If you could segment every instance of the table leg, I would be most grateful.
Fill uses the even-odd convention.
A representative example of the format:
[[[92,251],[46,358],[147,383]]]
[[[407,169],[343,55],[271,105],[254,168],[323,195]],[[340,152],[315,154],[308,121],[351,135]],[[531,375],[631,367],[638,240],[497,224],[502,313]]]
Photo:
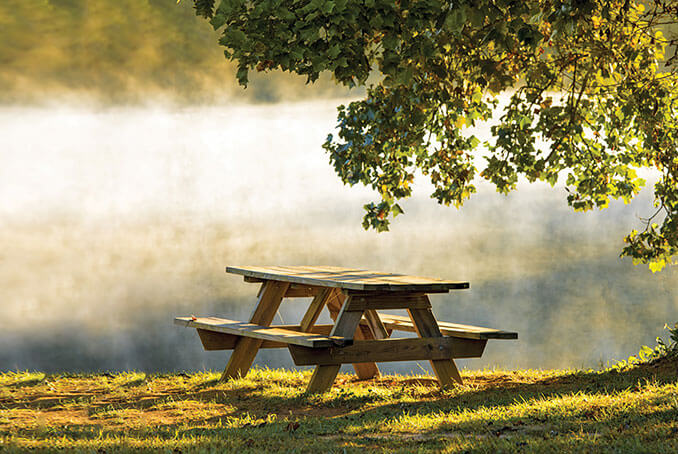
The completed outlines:
[[[355,311],[346,310],[349,300],[343,306],[337,317],[335,324],[329,336],[338,336],[353,339],[363,314],[363,310]],[[309,383],[307,389],[307,393],[321,393],[330,389],[340,369],[341,365],[318,365],[315,370]]]
[[[376,310],[370,309],[365,310],[365,317],[371,330],[374,335],[375,339],[387,339],[390,335],[380,318]]]
[[[441,333],[436,320],[430,308],[428,309],[407,309],[417,332],[420,337],[442,337]],[[453,359],[446,360],[431,360],[430,362],[438,380],[441,386],[450,386],[455,381],[460,384],[464,384],[455,363]],[[422,298],[428,299],[428,297],[424,296]]]
[[[314,325],[322,310],[333,294],[333,289],[329,288],[323,288],[313,299],[300,324],[300,330],[303,332],[308,332],[310,328]]]
[[[324,288],[315,296],[311,303],[300,324],[300,330],[307,333],[316,321],[328,300],[334,298],[334,289],[330,288]],[[316,389],[329,389],[331,386],[339,370],[340,366],[332,366],[321,369],[317,366],[311,379]]]
[[[323,393],[331,388],[342,365],[320,365],[316,367],[306,390],[307,393]]]
[[[367,363],[357,363],[352,365],[359,379],[364,380],[376,377],[380,374],[377,364],[373,362]],[[345,295],[340,290],[336,290],[332,297],[327,304],[331,317],[335,322],[340,311],[345,298]],[[376,338],[373,332],[369,327],[359,326],[354,335],[354,340],[371,340]]]
[[[269,327],[289,285],[289,282],[267,281],[262,284],[255,310],[250,320],[251,324],[252,323]],[[243,377],[247,374],[262,343],[262,340],[248,337],[240,337],[236,344],[228,363],[221,377],[222,381],[232,378]]]

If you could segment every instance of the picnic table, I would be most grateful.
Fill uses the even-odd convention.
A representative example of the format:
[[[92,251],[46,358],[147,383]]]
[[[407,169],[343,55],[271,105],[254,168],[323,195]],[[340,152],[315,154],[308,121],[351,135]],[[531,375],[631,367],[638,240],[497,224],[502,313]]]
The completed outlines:
[[[441,387],[463,382],[453,359],[481,357],[488,339],[517,339],[517,333],[482,327],[437,321],[432,312],[428,294],[470,288],[468,283],[397,274],[327,266],[235,266],[226,268],[226,272],[244,276],[245,282],[260,283],[255,309],[248,323],[215,317],[176,317],[175,324],[196,328],[205,350],[233,350],[221,380],[245,376],[260,348],[288,348],[296,366],[316,365],[307,390],[312,393],[330,390],[342,364],[352,364],[360,380],[379,375],[378,362],[418,360],[429,360]],[[309,306],[299,325],[270,326],[283,298],[310,298]],[[329,311],[334,324],[315,324],[325,306]],[[391,338],[392,331],[416,332],[419,338]],[[377,310],[406,309],[408,316],[384,314]]]

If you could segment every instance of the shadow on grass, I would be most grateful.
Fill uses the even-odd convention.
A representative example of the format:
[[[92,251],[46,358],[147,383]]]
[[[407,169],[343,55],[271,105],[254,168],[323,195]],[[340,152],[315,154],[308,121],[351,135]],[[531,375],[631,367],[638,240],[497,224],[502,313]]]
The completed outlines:
[[[31,378],[14,382],[5,386],[13,389],[27,387],[33,387],[38,385],[44,383],[46,377],[39,378]]]
[[[393,446],[406,452],[423,444],[435,451],[456,439],[462,445],[470,440],[483,446],[486,452],[518,449],[529,443],[551,449],[596,450],[610,446],[625,448],[624,443],[636,444],[655,452],[666,452],[667,443],[678,443],[678,405],[662,394],[640,394],[634,407],[611,410],[601,403],[571,405],[567,412],[557,412],[558,397],[595,401],[596,396],[607,397],[623,391],[638,391],[650,386],[677,383],[676,361],[669,363],[644,364],[627,370],[596,372],[579,371],[549,376],[517,372],[479,374],[468,377],[466,385],[442,391],[432,381],[400,377],[384,377],[380,379],[339,383],[332,394],[321,396],[301,394],[294,389],[304,386],[303,380],[285,381],[289,393],[266,393],[276,382],[256,379],[229,387],[222,387],[213,379],[183,388],[177,387],[135,400],[126,399],[92,402],[88,406],[90,414],[112,410],[162,409],[163,403],[189,401],[223,404],[218,414],[191,415],[188,404],[181,418],[151,426],[125,429],[127,434],[140,438],[151,436],[172,443],[181,438],[200,439],[199,445],[226,443],[230,447],[255,448],[270,443],[286,443],[292,446],[306,446],[309,442],[320,446],[347,443],[356,450]],[[88,438],[95,437],[86,426],[71,429],[73,437]],[[512,407],[524,404],[529,411],[515,412]],[[386,398],[378,391],[391,387]],[[359,384],[372,389],[356,392]],[[429,422],[419,426],[418,417]],[[474,452],[476,447],[460,449]],[[408,417],[415,422],[408,426]]]
[[[237,405],[234,399],[246,402],[238,411],[254,411],[260,418],[275,412],[279,418],[273,421],[230,428],[205,428],[168,425],[161,429],[168,440],[179,431],[181,436],[211,440],[229,440],[246,448],[265,446],[273,440],[293,446],[307,446],[312,443],[351,447],[347,452],[369,451],[383,449],[403,452],[416,451],[423,448],[438,452],[456,440],[463,447],[450,452],[521,452],[528,446],[537,452],[556,451],[595,452],[615,451],[630,452],[668,452],[678,441],[678,406],[665,405],[665,396],[649,396],[639,408],[613,412],[601,405],[583,405],[570,410],[566,415],[550,415],[548,409],[519,417],[512,415],[507,407],[568,396],[610,395],[618,392],[639,390],[646,384],[658,385],[675,383],[677,378],[675,369],[645,365],[627,371],[577,372],[523,383],[509,374],[496,377],[489,383],[483,383],[483,377],[468,380],[469,384],[450,393],[431,386],[428,393],[425,388],[415,401],[379,404],[379,395],[358,396],[341,390],[320,406],[315,397],[303,394],[288,398],[277,396],[268,397],[258,394],[260,387],[230,390],[224,393],[233,405]],[[456,414],[471,413],[474,417],[463,422],[443,418],[429,427],[393,432],[388,429],[389,424],[403,417],[436,416],[447,412]],[[376,385],[401,386],[400,380],[383,379],[370,381]],[[497,410],[489,417],[483,410],[489,406]],[[209,422],[219,422],[221,417],[212,417]],[[411,392],[413,388],[404,387],[403,393]],[[290,408],[296,412],[285,413]]]
[[[94,407],[114,407],[118,409],[147,409],[169,401],[197,401],[215,403],[228,403],[237,407],[239,403],[255,412],[259,409],[267,413],[282,411],[293,414],[320,414],[328,413],[334,416],[351,413],[367,405],[374,405],[383,399],[377,394],[357,395],[350,391],[352,383],[397,387],[402,397],[411,397],[411,392],[416,385],[418,401],[407,403],[403,409],[412,412],[433,406],[438,410],[475,410],[488,404],[497,405],[509,405],[521,400],[544,398],[581,392],[588,393],[614,393],[635,387],[643,380],[662,384],[675,382],[678,378],[675,364],[643,364],[624,371],[608,370],[603,372],[589,371],[579,371],[527,382],[521,381],[519,373],[471,377],[464,386],[448,391],[440,390],[434,380],[390,377],[372,380],[348,382],[346,386],[338,386],[338,392],[320,402],[313,395],[297,394],[291,396],[261,395],[268,383],[260,383],[228,389],[214,388],[220,383],[217,378],[204,381],[187,389],[165,390],[153,396],[142,396],[136,400],[123,397],[116,399],[94,403]],[[141,385],[148,381],[149,377],[124,383],[122,387],[129,388]],[[33,386],[43,380],[32,380],[11,386]],[[97,391],[82,393],[76,397],[96,397]],[[49,403],[41,401],[41,408],[49,408]],[[403,407],[403,404],[388,404],[394,407]],[[376,408],[388,408],[387,404]],[[56,400],[53,405],[60,404]]]

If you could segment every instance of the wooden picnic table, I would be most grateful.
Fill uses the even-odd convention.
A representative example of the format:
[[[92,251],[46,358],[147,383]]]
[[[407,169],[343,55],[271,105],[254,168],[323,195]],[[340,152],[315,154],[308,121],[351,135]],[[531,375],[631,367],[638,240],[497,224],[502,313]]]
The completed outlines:
[[[205,350],[234,350],[222,376],[223,380],[247,375],[259,348],[288,348],[296,365],[316,365],[315,370],[307,388],[307,392],[323,392],[330,389],[342,364],[352,364],[359,378],[368,379],[380,374],[376,362],[419,360],[429,360],[441,387],[463,382],[453,358],[481,357],[488,339],[517,339],[517,333],[488,328],[436,321],[427,294],[470,288],[468,283],[397,274],[327,266],[239,266],[226,268],[226,272],[242,275],[246,282],[261,283],[254,312],[248,323],[213,317],[176,317],[175,324],[196,328]],[[299,325],[270,326],[283,298],[311,297],[309,306]],[[334,324],[315,324],[325,306],[329,311]],[[390,338],[394,330],[416,332],[420,338]],[[409,316],[398,316],[376,312],[388,309],[405,309]]]

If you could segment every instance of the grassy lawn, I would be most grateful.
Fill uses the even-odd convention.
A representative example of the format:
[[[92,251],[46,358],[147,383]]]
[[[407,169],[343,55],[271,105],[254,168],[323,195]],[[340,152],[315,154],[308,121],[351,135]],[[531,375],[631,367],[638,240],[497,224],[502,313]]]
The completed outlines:
[[[353,375],[340,375],[331,392],[324,395],[307,395],[303,392],[311,372],[254,369],[246,378],[219,384],[217,373],[154,375],[133,372],[110,375],[47,375],[40,373],[0,373],[0,453],[37,449],[108,453],[140,450],[174,452],[426,452],[638,452],[659,453],[678,452],[678,361],[665,359],[621,370],[593,371],[566,370],[470,371],[463,373],[466,384],[441,391],[430,377],[385,376],[377,380],[357,381]]]

